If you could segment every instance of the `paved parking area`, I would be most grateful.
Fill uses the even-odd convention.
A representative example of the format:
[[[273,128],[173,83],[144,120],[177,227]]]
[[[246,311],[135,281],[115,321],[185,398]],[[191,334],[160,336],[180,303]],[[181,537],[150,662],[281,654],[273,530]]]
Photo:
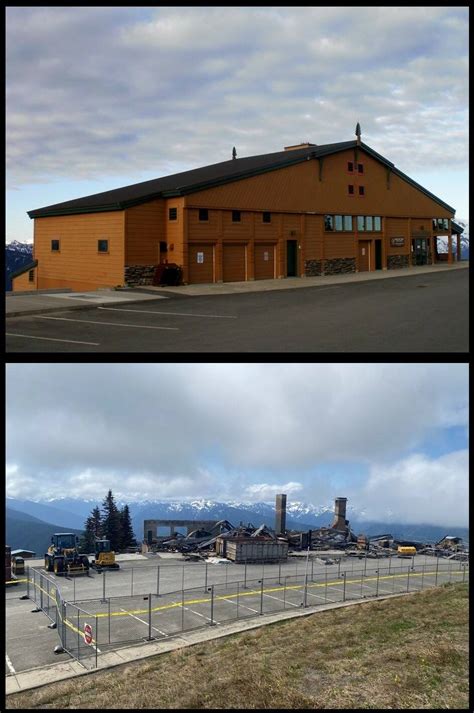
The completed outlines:
[[[6,349],[8,353],[67,352],[227,353],[244,352],[468,352],[468,269],[457,269],[381,280],[277,291],[185,297],[170,294],[167,300],[150,300],[145,303],[132,303],[122,306],[103,306],[83,311],[61,311],[7,319]]]

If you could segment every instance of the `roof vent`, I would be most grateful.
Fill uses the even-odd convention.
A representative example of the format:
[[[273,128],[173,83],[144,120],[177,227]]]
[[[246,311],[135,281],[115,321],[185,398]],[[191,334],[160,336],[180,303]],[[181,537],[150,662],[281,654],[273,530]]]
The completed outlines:
[[[285,146],[284,149],[286,151],[303,149],[317,146],[318,145],[312,143],[306,142],[296,145]]]

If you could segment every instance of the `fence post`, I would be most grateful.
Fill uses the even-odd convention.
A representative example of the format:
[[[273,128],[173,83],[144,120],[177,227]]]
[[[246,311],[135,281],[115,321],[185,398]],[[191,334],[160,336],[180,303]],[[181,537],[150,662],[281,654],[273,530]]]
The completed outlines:
[[[464,583],[465,579],[466,566],[464,562],[463,571],[463,580],[462,580]]]
[[[439,561],[439,557],[437,557],[436,570],[435,582],[435,586],[437,586],[438,575]]]
[[[225,585],[227,591],[228,581],[228,563],[226,563],[225,568]]]
[[[409,592],[409,582],[410,572],[410,568],[408,565],[407,572],[407,592]]]
[[[47,584],[47,588],[46,586],[47,591],[46,598],[46,608],[45,606],[47,616],[49,616],[49,603],[50,587],[50,583],[49,579],[46,580]]]
[[[365,594],[364,596],[362,592],[363,590],[363,573],[361,569],[360,586],[360,598],[365,598]]]
[[[279,569],[278,582],[280,586],[281,584],[281,560],[279,563]]]
[[[452,578],[452,562],[453,561],[449,562],[449,582],[451,582]]]
[[[327,567],[325,569],[325,604],[327,601],[327,587],[328,581],[327,583],[328,578],[328,574]]]
[[[98,633],[98,618],[96,614],[95,619],[95,626],[96,636],[95,655],[95,666],[97,669],[97,662],[98,646],[98,642],[99,638]]]
[[[339,557],[338,562],[338,578],[340,578],[340,568],[341,560]]]
[[[284,605],[284,609],[286,609],[286,589],[287,581],[287,577],[285,574],[284,583],[284,601],[283,599]]]
[[[159,596],[159,592],[160,576],[160,567],[158,564],[157,569],[157,596]]]
[[[376,593],[376,597],[378,597],[379,585],[379,569],[377,569],[377,578]]]
[[[152,597],[151,593],[149,593],[149,607],[148,605],[149,612],[148,610],[149,618],[149,625],[148,640],[152,640],[151,629],[151,609],[152,609],[151,605]]]
[[[214,621],[213,617],[214,605],[214,585],[211,585],[210,589],[211,593],[211,619],[210,626],[212,626],[215,624]]]
[[[103,592],[102,603],[105,603],[106,599],[105,595],[106,591],[106,570],[102,570],[103,582]],[[110,604],[110,597],[109,599],[109,606]]]
[[[246,588],[247,574],[247,560],[246,558],[244,565],[244,588]]]
[[[26,569],[27,575],[27,597],[30,598],[30,569],[27,565]]]
[[[185,572],[185,568],[183,563],[182,568],[182,588],[184,591],[184,584]]]
[[[79,609],[77,609],[77,640],[78,658],[78,662],[80,658],[80,630],[79,613]]]
[[[75,603],[76,599],[76,579],[74,575],[73,580],[73,600]]]
[[[43,583],[43,579],[41,576],[40,578],[40,607],[43,611],[44,610],[43,603],[43,589],[42,585]]]
[[[261,581],[261,585],[260,604],[260,615],[264,614],[263,613],[263,580],[259,580]]]
[[[208,589],[207,585],[208,579],[208,564],[206,561],[205,566],[205,591],[209,590]]]
[[[131,596],[133,596],[133,569],[134,569],[132,566],[131,571]]]
[[[110,630],[111,626],[111,622],[110,605],[110,596],[108,599],[108,642],[110,645],[111,641]]]
[[[343,600],[345,603],[346,597],[346,580],[345,571],[342,575],[344,583],[343,592]]]
[[[422,576],[421,585],[421,589],[423,592],[424,584],[424,580],[425,564],[423,564],[422,567]]]
[[[389,575],[391,572],[391,562],[392,558],[390,554],[389,556]]]
[[[364,572],[364,576],[366,576],[366,572],[367,558],[367,550],[365,554]]]
[[[304,608],[308,607],[307,606],[307,574],[305,574],[305,579],[304,598]]]
[[[182,599],[181,603],[182,619],[182,631],[184,631],[184,591],[182,588]]]
[[[311,580],[313,583],[314,579],[313,573],[314,569],[314,560],[312,556],[311,561]]]

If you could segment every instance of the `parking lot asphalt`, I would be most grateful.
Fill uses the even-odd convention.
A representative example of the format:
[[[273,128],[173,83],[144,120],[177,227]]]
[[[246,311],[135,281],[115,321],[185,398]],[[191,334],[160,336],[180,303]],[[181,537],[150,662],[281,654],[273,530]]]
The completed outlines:
[[[71,352],[171,353],[339,352],[412,353],[468,353],[468,269],[460,269],[363,282],[340,283],[327,286],[235,294],[224,294],[183,298],[169,293],[169,299],[119,306],[106,306],[80,311],[63,310],[54,313],[7,318],[6,353]]]

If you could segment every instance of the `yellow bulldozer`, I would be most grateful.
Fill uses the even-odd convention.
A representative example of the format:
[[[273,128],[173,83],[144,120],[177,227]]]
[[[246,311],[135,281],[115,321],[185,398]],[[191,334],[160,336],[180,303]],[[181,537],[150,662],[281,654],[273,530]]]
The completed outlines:
[[[104,538],[102,539],[96,538],[95,545],[95,558],[90,565],[99,572],[103,569],[118,569],[120,568],[118,564],[115,560],[115,552],[111,550],[109,540]]]
[[[49,572],[54,572],[55,575],[88,574],[90,565],[87,555],[79,553],[78,548],[78,539],[76,535],[72,533],[55,533],[51,538],[51,544],[45,555],[45,569]]]

